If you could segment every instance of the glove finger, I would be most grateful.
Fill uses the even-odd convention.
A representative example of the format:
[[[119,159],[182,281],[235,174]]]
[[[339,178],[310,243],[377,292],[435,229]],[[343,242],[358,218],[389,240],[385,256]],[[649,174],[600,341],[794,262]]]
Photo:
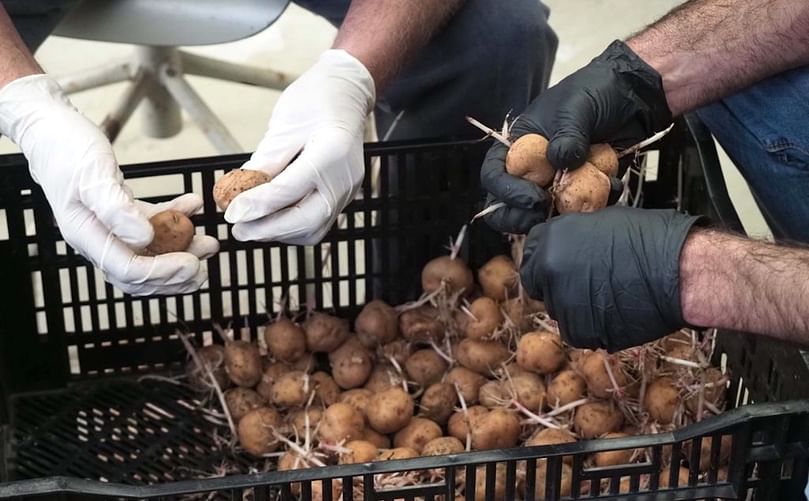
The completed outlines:
[[[200,260],[208,259],[217,253],[220,247],[219,241],[215,238],[207,235],[195,235],[185,252],[189,253],[195,256]]]
[[[203,200],[201,196],[195,193],[188,193],[177,197],[169,201],[154,204],[139,200],[134,201],[139,210],[149,219],[156,214],[168,210],[176,210],[182,212],[190,217],[200,212],[203,206]]]
[[[152,281],[141,284],[131,284],[109,280],[112,285],[126,293],[135,296],[172,295],[186,294],[199,290],[207,281],[207,273],[205,272],[197,275],[187,282],[169,285],[158,282]]]
[[[510,206],[525,209],[537,209],[547,204],[548,196],[544,190],[534,183],[508,174],[505,169],[505,160],[508,148],[500,143],[496,143],[488,150],[481,169],[481,184],[483,188],[497,199],[504,202]]]
[[[297,160],[269,182],[241,193],[232,200],[225,213],[225,220],[232,224],[243,223],[260,219],[273,214],[300,201],[315,189],[317,175],[313,166],[325,161],[322,157],[331,152],[322,152],[322,146],[314,146],[306,148]]]
[[[237,240],[276,241],[298,245],[312,245],[318,243],[322,237],[330,228],[333,221],[330,218],[330,208],[319,192],[314,191],[297,204],[261,219],[235,225],[232,231],[233,235]]]
[[[288,166],[295,156],[299,154],[304,147],[306,134],[302,128],[294,126],[274,127],[271,122],[267,131],[249,160],[242,165],[241,169],[260,170],[274,178]]]
[[[134,247],[141,248],[149,244],[153,238],[153,229],[146,216],[139,211],[131,195],[124,187],[122,183],[122,176],[112,153],[101,152],[93,154],[88,161],[97,163],[94,167],[79,168],[79,196],[82,203],[117,237],[125,243]]]
[[[557,104],[557,113],[554,119],[555,128],[549,141],[547,152],[547,158],[556,169],[573,169],[582,165],[588,157],[591,142],[592,130],[596,124],[595,106],[590,95],[586,93],[576,93],[561,103]]]
[[[545,220],[547,209],[524,209],[517,207],[504,206],[484,216],[484,220],[486,224],[496,231],[505,233],[524,234],[537,224],[541,223]],[[498,202],[493,197],[489,196],[487,200],[487,207],[492,205]]]

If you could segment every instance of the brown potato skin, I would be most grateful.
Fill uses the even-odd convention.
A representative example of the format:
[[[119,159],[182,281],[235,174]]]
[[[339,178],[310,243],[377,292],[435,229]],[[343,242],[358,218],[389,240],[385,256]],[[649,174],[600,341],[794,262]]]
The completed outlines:
[[[484,264],[478,271],[478,280],[484,295],[498,302],[504,301],[508,298],[515,298],[517,295],[517,287],[519,280],[518,272],[514,261],[509,257],[502,255],[497,255]]]
[[[350,334],[347,321],[321,312],[313,312],[302,325],[306,335],[306,341],[309,351],[316,352],[330,352],[336,349],[348,338]]]
[[[601,467],[622,465],[629,463],[635,449],[621,449],[623,450],[603,451],[593,455],[593,460],[596,466]],[[611,432],[601,437],[606,439],[621,438],[631,436],[626,433],[620,432]]]
[[[446,375],[445,382],[451,385],[457,384],[459,390],[467,405],[472,405],[478,402],[480,388],[486,383],[487,379],[478,373],[464,367],[455,367]]]
[[[224,392],[225,401],[229,411],[233,419],[236,423],[251,411],[267,405],[266,399],[251,389],[240,387],[235,387]]]
[[[338,464],[354,464],[371,462],[376,458],[379,452],[377,446],[370,442],[363,440],[352,440],[343,446],[351,452],[340,454]]]
[[[377,364],[374,368],[370,376],[366,382],[364,388],[374,393],[378,393],[393,387],[401,387],[402,382],[402,378],[392,365],[386,364]]]
[[[440,381],[448,366],[446,361],[432,349],[423,349],[415,352],[406,360],[404,367],[409,379],[423,386],[427,386]]]
[[[442,339],[445,331],[444,326],[438,318],[438,311],[430,305],[425,305],[403,312],[399,318],[399,326],[402,336],[407,340],[411,342],[429,342],[433,340],[437,342]]]
[[[531,373],[525,373],[516,375],[512,377],[509,385],[518,402],[529,409],[535,411],[544,407],[546,403],[546,389],[543,381],[538,375]]]
[[[442,281],[446,281],[447,292],[451,293],[463,289],[466,294],[471,293],[474,286],[474,281],[473,274],[470,268],[459,258],[453,259],[449,256],[440,256],[429,261],[422,270],[421,279],[424,292],[433,292],[441,287]]]
[[[376,461],[386,461],[395,460],[410,459],[415,458],[419,456],[418,452],[410,448],[404,447],[396,448],[380,451],[379,455],[377,456]]]
[[[456,351],[456,358],[459,364],[468,369],[484,375],[489,375],[510,357],[509,349],[497,341],[488,341],[465,338],[460,342]]]
[[[453,386],[447,383],[436,383],[429,386],[424,392],[420,400],[419,410],[419,416],[432,420],[440,425],[444,426],[454,411],[454,408],[458,401],[456,392]]]
[[[265,326],[263,336],[269,352],[277,360],[292,363],[301,358],[306,352],[306,338],[305,333],[301,327],[290,320],[286,318],[279,318],[278,320]]]
[[[307,409],[309,410],[299,409],[290,412],[287,417],[287,421],[291,427],[298,432],[299,436],[304,436],[306,428],[306,417],[308,414],[309,420],[309,427],[311,435],[317,428],[319,423],[322,418],[324,410],[319,407],[312,406]]]
[[[616,152],[609,144],[603,143],[599,143],[591,145],[589,155],[586,161],[590,163],[607,176],[617,176],[619,169],[619,160]]]
[[[475,419],[472,424],[471,431],[472,448],[477,450],[498,449],[515,447],[518,446],[521,427],[519,418],[515,412],[502,408],[497,408]]]
[[[280,376],[292,370],[290,366],[283,362],[273,362],[265,366],[261,379],[255,389],[261,396],[267,400],[271,399],[272,386]]]
[[[246,341],[238,340],[227,344],[224,351],[225,357],[225,365],[226,371],[232,382],[239,386],[251,388],[258,384],[261,379],[263,373],[262,368],[261,356],[258,347]]]
[[[490,338],[495,331],[503,323],[503,317],[499,305],[492,299],[486,296],[482,296],[471,303],[469,309],[472,314],[475,318],[472,318],[467,314],[461,311],[456,314],[460,328],[468,338],[475,339],[481,339]]]
[[[310,376],[310,387],[314,390],[315,394],[314,402],[328,406],[340,400],[341,392],[340,388],[331,375],[322,371],[318,371]]]
[[[389,437],[376,431],[369,427],[366,427],[363,434],[363,440],[367,441],[376,445],[378,449],[387,449],[391,448],[391,441]]]
[[[441,437],[443,434],[440,426],[434,422],[428,419],[419,417],[414,417],[407,425],[395,434],[393,443],[395,447],[409,447],[421,454],[424,447],[431,440]]]
[[[547,152],[548,140],[540,134],[525,134],[512,143],[506,157],[506,171],[510,174],[530,181],[542,187],[547,187],[553,179],[556,172],[546,157]]]
[[[517,365],[526,370],[536,372],[540,374],[547,374],[555,372],[560,369],[566,360],[565,351],[560,338],[557,334],[545,331],[537,331],[527,333],[521,337],[518,343],[516,354]]]
[[[274,404],[280,407],[295,407],[304,405],[313,389],[311,381],[306,382],[304,378],[310,377],[301,371],[290,371],[280,376],[273,384],[270,395],[270,401]]]
[[[585,380],[589,391],[591,395],[597,398],[607,398],[611,396],[612,382],[605,367],[606,355],[602,352],[585,352],[578,360],[577,364],[578,370]],[[618,367],[611,365],[613,377],[620,388],[627,384],[627,380],[625,375],[622,370]]]
[[[463,411],[454,412],[449,419],[447,426],[448,435],[456,438],[465,444],[469,429],[476,426],[477,419],[490,411],[485,407],[476,405],[468,407],[466,415]],[[469,422],[467,424],[467,414]]]
[[[585,380],[577,373],[573,370],[567,369],[559,372],[551,381],[547,389],[548,404],[554,407],[562,406],[585,397],[587,388]]]
[[[344,389],[350,389],[360,387],[368,380],[373,368],[373,363],[372,356],[359,340],[355,337],[349,337],[340,347],[328,354],[332,371],[332,375],[337,384]]]
[[[399,325],[398,316],[394,308],[383,301],[379,300],[373,300],[365,305],[355,320],[355,331],[360,342],[367,348],[372,349],[379,345],[383,345],[396,339],[399,333]]]
[[[213,190],[213,197],[216,204],[222,211],[226,210],[231,202],[235,197],[243,192],[270,181],[273,178],[261,171],[251,170],[234,169],[228,172],[219,179],[215,184]]]
[[[606,433],[618,431],[623,423],[624,416],[621,411],[607,402],[599,401],[594,401],[581,405],[576,409],[573,423],[573,427],[582,439],[591,439],[596,438]]]
[[[365,421],[362,415],[347,403],[338,402],[327,407],[322,416],[318,432],[320,439],[328,443],[337,443],[343,440],[349,441],[354,440],[360,440],[364,437]]]
[[[339,400],[341,402],[347,403],[353,407],[366,418],[366,410],[369,402],[374,392],[364,388],[356,388],[344,392],[340,395]]]
[[[245,451],[254,456],[259,456],[276,451],[279,447],[280,443],[273,435],[273,430],[281,431],[283,421],[278,412],[271,408],[265,407],[254,410],[246,414],[238,423],[238,433],[239,441]]]
[[[672,423],[675,413],[680,402],[679,391],[673,379],[667,375],[656,379],[647,387],[644,400],[644,407],[649,413],[650,417],[661,424],[668,424]]]
[[[380,433],[394,433],[405,427],[410,421],[414,414],[415,405],[412,397],[402,389],[397,387],[394,387],[373,395],[366,410],[369,425],[375,430]]]
[[[149,220],[154,230],[154,236],[152,241],[146,248],[146,254],[151,255],[158,255],[173,252],[179,252],[184,251],[189,247],[194,235],[194,226],[190,219],[182,212],[175,210],[166,210],[158,213],[151,217]]]
[[[560,214],[593,212],[606,207],[609,198],[610,188],[609,178],[590,163],[585,162],[582,166],[572,171],[568,171],[563,182],[559,184],[554,193],[556,207]]]
[[[526,441],[525,446],[541,446],[562,444],[569,443],[573,443],[577,441],[575,437],[567,431],[550,428],[546,428],[537,431]],[[572,464],[573,458],[572,456],[564,456],[563,461],[568,464]]]
[[[465,450],[464,445],[459,439],[449,436],[443,436],[431,440],[425,444],[421,451],[421,456],[437,456],[462,453]]]

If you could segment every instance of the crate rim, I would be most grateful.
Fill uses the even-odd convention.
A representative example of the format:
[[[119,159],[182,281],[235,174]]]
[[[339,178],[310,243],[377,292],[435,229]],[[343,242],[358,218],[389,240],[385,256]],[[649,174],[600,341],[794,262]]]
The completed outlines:
[[[135,485],[112,483],[62,476],[12,481],[0,484],[0,498],[12,498],[18,496],[72,493],[130,498],[151,498],[157,496],[171,496],[231,489],[240,489],[306,481],[352,477],[356,478],[379,474],[435,468],[476,466],[505,461],[519,461],[598,452],[618,449],[662,446],[726,432],[731,428],[749,423],[753,419],[771,417],[788,414],[809,414],[809,399],[744,405],[688,426],[668,432],[610,439],[591,439],[567,444],[467,452],[449,455],[348,465],[341,465],[254,474],[230,475],[218,478],[186,480],[148,485]]]

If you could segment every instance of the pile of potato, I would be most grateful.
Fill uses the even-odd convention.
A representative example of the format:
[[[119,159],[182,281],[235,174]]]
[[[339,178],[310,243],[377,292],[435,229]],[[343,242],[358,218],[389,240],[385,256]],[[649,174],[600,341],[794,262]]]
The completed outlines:
[[[710,341],[685,332],[677,332],[658,342],[611,355],[601,351],[579,350],[565,346],[540,302],[522,296],[515,264],[510,257],[496,256],[474,274],[461,259],[444,256],[427,263],[421,277],[425,294],[420,300],[395,308],[379,300],[368,302],[353,323],[323,312],[311,312],[300,323],[281,317],[264,326],[262,343],[235,341],[198,349],[198,363],[189,363],[188,378],[199,389],[221,388],[242,449],[257,458],[278,456],[279,470],[461,453],[467,451],[568,443],[583,439],[612,438],[669,430],[722,411],[727,377],[709,365]],[[588,466],[610,466],[646,460],[649,450],[601,452],[586,459]],[[441,471],[401,473],[377,481],[400,485],[439,479]],[[562,495],[570,494],[571,458],[566,457],[562,472]],[[545,461],[537,462],[536,496],[544,495]],[[711,440],[703,440],[700,467],[704,472],[710,460]],[[505,486],[505,467],[499,464],[496,491],[500,500]],[[486,479],[483,470],[477,476],[476,499],[483,499]],[[525,465],[518,467],[518,489],[524,489]],[[458,471],[457,495],[464,495],[463,470]],[[727,464],[729,448],[723,442],[720,463]],[[343,490],[339,481],[334,482],[335,496]],[[667,486],[668,474],[661,477],[660,488]]]

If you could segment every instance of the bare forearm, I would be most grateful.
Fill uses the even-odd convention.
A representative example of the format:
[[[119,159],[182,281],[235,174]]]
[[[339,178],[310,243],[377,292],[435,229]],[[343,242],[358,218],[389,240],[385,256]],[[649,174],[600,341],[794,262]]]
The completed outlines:
[[[677,115],[731,94],[768,76],[809,63],[809,3],[805,0],[691,0],[671,12],[659,21],[627,42],[634,51],[661,74],[669,106],[673,114]]]
[[[20,77],[32,74],[42,73],[42,70],[36,62],[30,52],[21,39],[4,8],[0,4],[0,89],[8,83]]]
[[[681,303],[684,319],[691,324],[732,329],[762,334],[803,344],[809,344],[809,250],[793,248],[749,240],[710,230],[696,230],[688,237],[680,257]]]
[[[373,76],[378,94],[382,91],[403,63],[427,43],[435,32],[442,27],[465,0],[353,0],[335,41],[334,48],[344,49],[362,62]]]

